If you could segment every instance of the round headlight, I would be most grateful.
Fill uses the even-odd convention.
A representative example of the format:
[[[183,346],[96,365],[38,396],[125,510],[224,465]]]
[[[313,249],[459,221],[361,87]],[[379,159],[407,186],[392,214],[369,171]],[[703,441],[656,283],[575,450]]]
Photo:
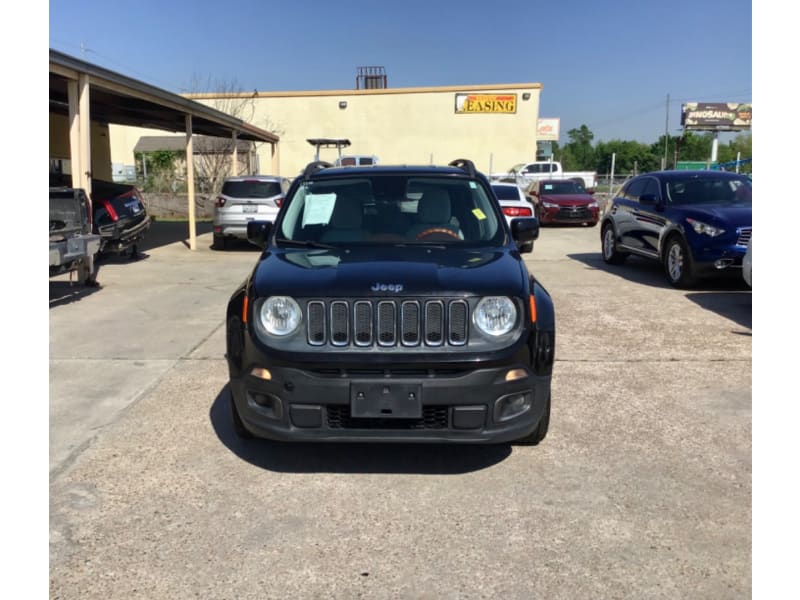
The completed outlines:
[[[517,310],[512,300],[507,297],[484,297],[478,304],[473,314],[474,324],[483,332],[492,336],[500,336],[507,333],[512,330],[516,322],[517,314]]]
[[[301,310],[297,302],[290,297],[282,296],[274,296],[266,299],[261,305],[257,313],[261,327],[266,333],[276,336],[286,336],[296,331],[300,324],[301,320]]]

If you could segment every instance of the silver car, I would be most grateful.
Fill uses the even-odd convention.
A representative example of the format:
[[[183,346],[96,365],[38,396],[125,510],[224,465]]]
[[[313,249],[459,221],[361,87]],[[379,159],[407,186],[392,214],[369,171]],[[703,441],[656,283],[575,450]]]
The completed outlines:
[[[215,201],[213,221],[213,230],[214,248],[223,250],[231,238],[247,240],[247,223],[255,219],[274,221],[288,187],[288,180],[275,176],[252,175],[226,178]]]

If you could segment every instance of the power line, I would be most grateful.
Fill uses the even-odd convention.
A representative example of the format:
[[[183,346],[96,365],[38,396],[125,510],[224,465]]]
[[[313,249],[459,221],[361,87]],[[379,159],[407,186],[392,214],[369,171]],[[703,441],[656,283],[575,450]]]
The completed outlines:
[[[81,51],[81,59],[86,60],[86,54],[89,53],[102,59],[107,63],[114,65],[118,68],[124,69],[127,73],[131,73],[142,79],[142,81],[148,81],[158,85],[165,89],[169,89],[173,87],[174,83],[167,83],[151,76],[138,71],[132,67],[102,54],[90,48],[83,42],[78,45],[50,38],[51,47],[55,43],[64,46],[75,48]]]

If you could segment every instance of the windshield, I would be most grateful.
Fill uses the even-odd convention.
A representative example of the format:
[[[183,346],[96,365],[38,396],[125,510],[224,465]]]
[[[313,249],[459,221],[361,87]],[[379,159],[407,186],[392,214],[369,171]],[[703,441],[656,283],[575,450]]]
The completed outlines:
[[[671,204],[678,205],[692,205],[715,204],[742,205],[750,206],[752,202],[752,184],[746,177],[736,178],[717,176],[688,176],[680,178],[671,178],[666,181],[666,194]]]
[[[585,194],[587,193],[584,187],[578,183],[573,181],[565,180],[566,181],[542,182],[541,187],[541,193],[549,195],[572,194]]]
[[[520,192],[518,187],[514,185],[509,186],[493,185],[492,187],[496,195],[499,200],[521,200],[520,196]]]
[[[224,183],[221,192],[223,195],[235,198],[270,198],[281,194],[282,190],[279,182],[274,181],[246,180],[244,181],[228,181]]]
[[[377,243],[393,242],[397,243],[476,244],[501,243],[505,234],[493,203],[480,182],[464,178],[376,174],[375,176],[306,181],[300,184],[289,201],[277,232],[277,241],[308,242],[328,244]]]

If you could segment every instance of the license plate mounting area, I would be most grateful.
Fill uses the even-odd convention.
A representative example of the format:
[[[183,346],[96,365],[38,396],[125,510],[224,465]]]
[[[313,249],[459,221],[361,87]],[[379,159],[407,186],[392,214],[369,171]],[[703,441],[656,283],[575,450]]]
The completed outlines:
[[[417,419],[422,418],[422,385],[417,383],[402,383],[382,380],[351,383],[350,388],[351,416],[355,418],[373,418],[390,419],[394,418]]]

